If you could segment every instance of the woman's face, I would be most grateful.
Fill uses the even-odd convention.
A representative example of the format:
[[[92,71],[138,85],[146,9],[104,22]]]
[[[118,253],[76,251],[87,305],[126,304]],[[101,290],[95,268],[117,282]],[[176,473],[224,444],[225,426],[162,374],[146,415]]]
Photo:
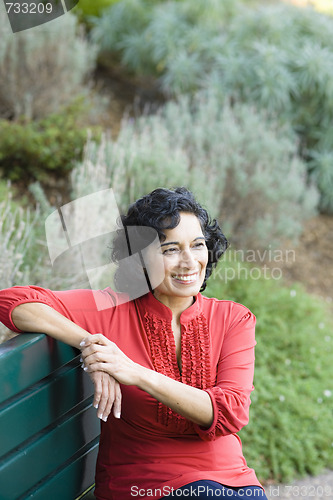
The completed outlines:
[[[208,261],[208,251],[199,220],[194,214],[182,212],[180,215],[180,223],[173,229],[165,230],[166,239],[160,245],[159,250],[154,250],[162,254],[162,260],[164,264],[164,271],[165,275],[162,283],[155,287],[154,292],[155,297],[164,302],[163,297],[189,297],[198,294],[204,280],[206,268]],[[154,275],[154,262],[160,262],[160,258],[158,259],[150,258],[149,274]]]

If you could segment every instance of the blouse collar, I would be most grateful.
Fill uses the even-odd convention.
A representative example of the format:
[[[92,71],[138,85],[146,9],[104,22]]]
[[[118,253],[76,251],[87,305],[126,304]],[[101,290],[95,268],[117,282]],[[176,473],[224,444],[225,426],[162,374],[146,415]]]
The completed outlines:
[[[139,299],[138,299],[147,313],[151,313],[163,319],[171,321],[172,319],[172,312],[170,308],[161,302],[154,296],[152,292],[150,292]],[[181,323],[187,322],[196,317],[202,312],[203,298],[200,292],[195,297],[193,304],[182,312],[180,318]]]

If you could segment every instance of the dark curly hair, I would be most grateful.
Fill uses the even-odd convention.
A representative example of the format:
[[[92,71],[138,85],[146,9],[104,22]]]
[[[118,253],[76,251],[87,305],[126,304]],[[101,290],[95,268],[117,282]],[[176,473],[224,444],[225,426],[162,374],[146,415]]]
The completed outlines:
[[[206,245],[208,249],[208,263],[206,269],[205,278],[201,287],[200,291],[205,290],[207,280],[211,274],[213,269],[228,247],[228,242],[221,230],[216,220],[211,220],[207,212],[196,200],[192,192],[183,186],[172,189],[158,188],[134,202],[129,208],[127,214],[120,217],[121,222],[125,230],[126,238],[124,236],[124,230],[119,230],[113,244],[112,256],[112,260],[120,265],[125,256],[128,256],[128,243],[127,230],[132,226],[138,227],[145,226],[154,229],[157,233],[161,242],[165,240],[166,236],[164,230],[176,228],[180,221],[180,212],[192,213],[198,218],[206,241]],[[135,249],[131,249],[133,254],[144,248],[140,246],[140,236],[136,240],[137,244]],[[115,279],[116,285],[119,285],[119,281],[125,282],[117,279],[117,274],[120,269],[116,272]],[[133,275],[132,279],[126,282],[133,282]],[[145,239],[145,246],[148,239]]]

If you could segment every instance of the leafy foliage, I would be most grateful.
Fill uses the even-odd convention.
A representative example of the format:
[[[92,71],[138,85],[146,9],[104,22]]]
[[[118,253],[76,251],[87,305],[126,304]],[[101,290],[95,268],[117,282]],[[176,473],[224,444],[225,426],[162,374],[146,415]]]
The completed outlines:
[[[114,4],[120,0],[95,0],[93,3],[89,0],[80,0],[73,12],[81,17],[81,14],[85,18],[90,17],[88,16],[93,16],[97,17],[101,15],[103,11]]]
[[[76,16],[81,24],[84,24],[87,29],[90,30],[94,18],[101,16],[105,10],[120,0],[95,0],[93,3],[89,0],[80,0],[79,2],[71,12]]]
[[[309,162],[309,173],[313,171],[322,195],[320,207],[324,211],[333,212],[332,190],[333,178],[333,164],[327,169],[323,167],[331,157],[333,139],[332,135],[333,105],[333,19],[308,8],[301,9],[283,3],[246,8],[243,3],[211,0],[195,2],[188,0],[181,2],[169,2],[153,7],[144,1],[123,0],[103,14],[101,19],[96,21],[93,35],[104,51],[108,50],[117,55],[124,66],[134,72],[154,75],[159,79],[161,86],[167,94],[176,95],[214,86],[223,100],[226,96],[233,102],[247,102],[266,110],[271,117],[290,124],[299,137],[299,150],[303,158]],[[321,182],[324,168],[327,182]]]
[[[88,43],[83,34],[78,31],[76,17],[69,13],[59,19],[52,21],[52,25],[46,30],[43,26],[13,34],[9,29],[7,16],[1,8],[0,13],[0,29],[1,33],[0,56],[0,117],[15,120],[23,116],[28,120],[44,118],[50,114],[58,111],[59,107],[66,106],[81,94],[87,95],[89,88],[87,81],[95,65],[96,53],[96,48],[92,43]]]
[[[183,48],[189,53],[203,49],[203,53],[209,52],[208,41],[212,35],[216,34],[218,29],[224,27],[237,10],[238,1],[226,0],[198,0],[194,2],[186,0],[179,2],[152,2],[148,0],[121,0],[103,13],[102,17],[94,21],[93,39],[98,43],[102,50],[119,51],[122,62],[131,70],[143,73],[163,74],[167,72],[169,65]],[[206,41],[204,48],[201,43],[204,38]]]
[[[106,9],[110,8],[114,4],[119,2],[121,0],[95,0],[92,3],[91,0],[80,0],[72,12],[82,21],[90,26],[90,22],[93,22],[93,17],[100,17]],[[163,2],[166,0],[145,0],[152,5],[159,2]],[[183,1],[179,0],[177,1]]]
[[[300,286],[294,286],[292,290],[273,279],[250,279],[250,267],[243,262],[228,262],[228,252],[224,261],[213,277],[209,280],[205,295],[232,300],[245,304],[257,317],[257,335],[255,381],[255,390],[251,397],[250,422],[240,433],[243,444],[243,450],[249,466],[254,468],[262,481],[272,479],[285,482],[299,476],[319,474],[324,468],[333,468],[333,430],[327,423],[332,417],[333,377],[331,358],[333,349],[332,318],[325,305],[317,299],[305,293]],[[226,280],[229,268],[234,270],[234,279]]]
[[[87,137],[87,129],[81,126],[80,119],[82,112],[82,105],[78,101],[61,112],[40,120],[31,122],[12,122],[0,119],[0,170],[3,176],[14,181],[26,182],[36,180],[45,180],[51,172],[63,177],[72,169],[76,161],[81,160],[83,148]],[[98,138],[97,129],[95,127],[95,137]]]
[[[231,106],[226,102],[222,107],[214,91],[198,95],[194,100],[184,97],[174,102],[170,102],[155,115],[142,116],[136,120],[124,122],[116,140],[104,138],[100,146],[90,141],[86,148],[83,162],[74,169],[72,179],[75,198],[110,186],[114,189],[119,205],[123,210],[138,197],[159,186],[170,187],[183,184],[190,187],[210,212],[226,221],[225,228],[234,246],[256,248],[277,244],[281,237],[297,238],[301,231],[303,220],[312,215],[318,198],[315,188],[308,188],[305,178],[306,166],[296,155],[297,144],[290,130],[270,121],[261,113],[246,105]]]
[[[13,192],[9,183],[0,180],[0,289],[23,283],[29,281],[31,269],[26,262],[26,258],[28,250],[32,242],[34,228],[39,213],[22,208],[16,203],[12,199]],[[8,338],[8,331],[0,322],[0,343],[3,339]]]

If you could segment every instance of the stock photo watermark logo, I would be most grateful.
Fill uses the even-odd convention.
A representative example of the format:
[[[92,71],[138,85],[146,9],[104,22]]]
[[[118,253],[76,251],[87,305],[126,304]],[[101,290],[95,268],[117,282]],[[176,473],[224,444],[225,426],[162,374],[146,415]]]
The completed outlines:
[[[11,27],[13,33],[19,32],[25,30],[44,24],[57,18],[65,14],[78,4],[80,0],[37,0],[33,2],[25,0],[21,0],[13,2],[8,2],[7,0],[3,0],[5,8]]]
[[[228,250],[221,259],[223,265],[213,270],[212,275],[212,280],[217,278],[226,283],[235,280],[258,280],[262,279],[269,280],[281,280],[283,276],[283,268],[292,266],[296,261],[296,253],[295,249],[283,248],[285,249],[273,248],[270,244],[269,247],[263,250],[255,249],[250,249],[244,250],[240,249]]]
[[[165,277],[163,258],[160,248],[160,243],[157,231],[151,227],[139,226],[124,227],[121,223],[120,216],[113,189],[106,189],[77,199],[60,207],[46,218],[45,226],[47,245],[52,266],[59,272],[71,273],[75,276],[84,276],[93,292],[95,303],[98,311],[112,306],[105,300],[98,290],[109,287],[113,282],[116,273],[119,290],[127,293],[120,295],[120,303],[124,303],[144,295],[161,283]],[[116,238],[121,257],[116,264],[110,260],[111,248]]]

